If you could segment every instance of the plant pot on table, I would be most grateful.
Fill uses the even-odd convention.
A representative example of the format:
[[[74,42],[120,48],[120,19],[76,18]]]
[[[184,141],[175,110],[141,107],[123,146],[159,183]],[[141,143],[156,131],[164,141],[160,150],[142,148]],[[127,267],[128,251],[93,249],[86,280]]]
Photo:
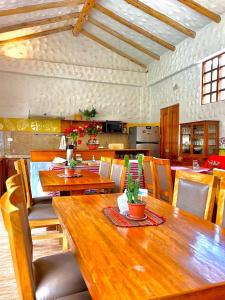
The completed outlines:
[[[140,218],[140,219],[144,217],[145,208],[146,206],[146,202],[141,200],[138,200],[138,203],[128,203],[129,212],[129,216],[135,218]]]

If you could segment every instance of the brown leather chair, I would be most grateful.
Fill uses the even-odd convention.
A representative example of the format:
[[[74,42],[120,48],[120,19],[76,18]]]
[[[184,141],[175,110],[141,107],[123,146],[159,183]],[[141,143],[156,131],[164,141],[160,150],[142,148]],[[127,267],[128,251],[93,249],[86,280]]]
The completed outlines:
[[[1,199],[1,209],[5,226],[9,237],[11,252],[20,299],[35,300],[45,299],[46,300],[59,299],[63,300],[68,299],[75,299],[84,300],[91,299],[88,293],[87,288],[75,260],[74,254],[68,252],[40,258],[33,262],[33,251],[32,242],[25,202],[23,199],[23,193],[21,187],[12,187]]]
[[[156,198],[164,200],[172,204],[173,196],[173,186],[170,161],[169,159],[161,159],[153,157],[153,165],[156,182]]]
[[[154,197],[156,197],[156,186],[154,169],[153,164],[153,157],[149,156],[144,156],[143,159],[143,172],[144,178],[145,188],[148,189],[148,193]]]
[[[219,193],[217,207],[216,224],[225,228],[225,177],[222,177],[220,180],[219,189]]]
[[[29,224],[31,229],[31,230],[35,228],[46,228],[54,226],[58,227],[60,229],[61,227],[57,216],[55,213],[53,208],[51,204],[45,204],[41,205],[33,205],[29,208],[27,209],[28,213]],[[23,183],[22,176],[19,174],[17,174],[12,176],[6,180],[6,184],[7,190],[10,190],[11,188],[20,186],[22,194],[21,199],[24,201],[25,205],[27,204],[25,194],[25,189]],[[68,245],[66,237],[62,232],[56,231],[57,232],[51,233],[47,232],[47,233],[36,235],[32,235],[34,240],[35,239],[47,239],[62,238],[63,245],[63,249],[66,250],[68,247]]]
[[[124,186],[126,173],[125,160],[113,159],[112,163],[110,179],[115,182],[115,186],[113,190],[111,191],[114,193],[122,193],[124,189]]]
[[[15,168],[17,172],[18,175],[19,173],[22,177],[23,188],[25,192],[26,198],[27,206],[29,209],[32,205],[39,204],[51,204],[52,202],[52,198],[49,196],[32,198],[32,193],[31,191],[30,178],[27,163],[28,162],[24,159],[21,159],[14,162]]]
[[[181,209],[199,217],[203,219],[211,221],[212,217],[218,180],[215,176],[197,173],[192,172],[176,171],[176,176],[175,180],[173,202],[173,206]]]

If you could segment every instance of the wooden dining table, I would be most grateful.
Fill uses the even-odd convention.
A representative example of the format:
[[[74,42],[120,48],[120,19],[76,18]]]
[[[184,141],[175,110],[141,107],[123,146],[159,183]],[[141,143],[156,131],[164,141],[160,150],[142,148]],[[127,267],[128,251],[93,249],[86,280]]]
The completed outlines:
[[[39,175],[42,188],[44,192],[68,192],[72,195],[78,195],[82,194],[87,190],[95,190],[108,189],[110,190],[114,188],[115,184],[111,179],[107,179],[99,176],[100,175],[87,170],[76,170],[76,173],[81,177],[76,177],[68,178],[62,177],[64,174],[64,170],[48,170],[44,171],[39,171]]]
[[[225,299],[225,230],[214,224],[200,219],[168,204],[149,196],[146,199],[148,208],[166,219],[165,223],[158,226],[150,226],[131,228],[117,227],[111,223],[103,213],[103,208],[117,206],[117,194],[105,194],[101,195],[61,197],[53,198],[53,206],[63,227],[67,233],[69,242],[91,295],[93,299],[113,299],[134,300],[140,299],[183,300],[220,300]]]

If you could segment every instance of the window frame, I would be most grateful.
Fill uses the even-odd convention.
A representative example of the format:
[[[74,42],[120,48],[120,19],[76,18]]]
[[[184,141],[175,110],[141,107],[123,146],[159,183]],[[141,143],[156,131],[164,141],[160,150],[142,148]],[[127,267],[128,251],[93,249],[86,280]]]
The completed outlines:
[[[202,62],[202,76],[201,95],[201,105],[205,105],[222,101],[225,101],[225,95],[223,100],[219,98],[221,93],[224,92],[225,94],[225,86],[224,88],[220,88],[222,80],[224,80],[225,82],[225,75],[220,77],[220,71],[223,67],[225,70],[225,61],[221,66],[220,64],[220,60],[224,55],[225,57],[225,51],[223,50],[224,51],[220,53],[209,58],[208,58]],[[206,74],[211,74],[211,78],[210,81],[208,81],[204,82],[204,81]],[[213,60],[217,58],[218,60],[218,64],[216,68],[213,68]],[[206,93],[204,91],[204,87],[209,84],[210,84],[210,91]],[[205,72],[207,62],[211,62],[211,66],[210,70],[206,71]],[[204,97],[209,95],[210,97],[210,102],[205,102],[204,104]],[[214,71],[217,71],[217,79],[213,80],[212,76]],[[217,85],[216,87],[216,91],[212,90],[213,83],[215,83],[215,81]],[[216,100],[212,102],[212,97],[215,93],[216,95]]]

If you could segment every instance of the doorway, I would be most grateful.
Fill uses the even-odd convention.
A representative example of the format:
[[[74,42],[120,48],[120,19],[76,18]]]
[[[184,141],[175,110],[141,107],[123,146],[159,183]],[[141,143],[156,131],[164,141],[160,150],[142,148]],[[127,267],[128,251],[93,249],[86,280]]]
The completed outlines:
[[[177,104],[161,109],[160,110],[160,157],[162,158],[173,159],[177,159],[178,157],[178,152],[179,130],[179,104]]]

